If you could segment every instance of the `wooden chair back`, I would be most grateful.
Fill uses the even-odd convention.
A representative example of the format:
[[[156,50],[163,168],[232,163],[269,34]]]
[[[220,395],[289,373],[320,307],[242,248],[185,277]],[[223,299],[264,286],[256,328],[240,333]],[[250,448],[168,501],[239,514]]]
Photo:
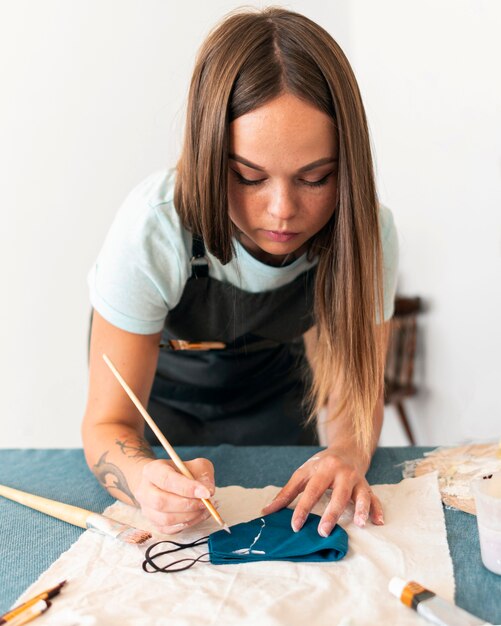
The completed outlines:
[[[391,330],[385,368],[385,403],[395,405],[410,443],[414,444],[414,437],[402,403],[404,398],[415,395],[417,391],[414,381],[414,370],[417,335],[417,316],[422,310],[422,303],[420,297],[405,297],[397,296],[395,300],[395,311],[391,323]]]

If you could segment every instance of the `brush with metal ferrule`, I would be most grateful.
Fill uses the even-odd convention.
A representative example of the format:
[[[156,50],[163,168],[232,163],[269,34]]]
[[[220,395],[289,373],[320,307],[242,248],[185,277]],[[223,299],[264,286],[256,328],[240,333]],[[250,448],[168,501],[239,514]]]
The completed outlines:
[[[152,537],[151,533],[131,526],[100,514],[96,513],[74,506],[1,485],[0,486],[0,495],[31,508],[66,522],[85,529],[95,530],[105,535],[112,537],[129,544],[141,544]]]

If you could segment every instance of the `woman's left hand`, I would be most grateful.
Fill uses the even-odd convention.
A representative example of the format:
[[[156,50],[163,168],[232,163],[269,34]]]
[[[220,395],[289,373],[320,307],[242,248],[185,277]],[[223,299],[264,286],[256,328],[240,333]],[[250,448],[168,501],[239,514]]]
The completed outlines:
[[[378,498],[373,494],[365,477],[365,470],[344,451],[331,447],[316,454],[297,469],[272,502],[263,509],[263,514],[269,514],[287,506],[301,493],[292,518],[292,528],[296,532],[302,527],[312,509],[328,488],[332,490],[330,500],[319,522],[318,531],[321,536],[328,536],[331,532],[350,500],[354,502],[354,524],[364,527],[368,518],[376,525],[384,524],[382,505]]]

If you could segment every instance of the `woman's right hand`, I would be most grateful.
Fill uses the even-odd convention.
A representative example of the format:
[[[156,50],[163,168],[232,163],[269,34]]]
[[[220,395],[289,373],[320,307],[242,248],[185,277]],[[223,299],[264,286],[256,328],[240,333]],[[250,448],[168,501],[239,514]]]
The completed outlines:
[[[213,464],[207,459],[201,457],[184,463],[196,480],[192,480],[179,473],[172,462],[162,459],[158,459],[148,462],[143,466],[141,479],[134,496],[141,506],[142,513],[155,525],[159,532],[166,534],[175,534],[188,527],[193,526],[210,517],[210,514],[200,498],[210,498],[215,492]]]

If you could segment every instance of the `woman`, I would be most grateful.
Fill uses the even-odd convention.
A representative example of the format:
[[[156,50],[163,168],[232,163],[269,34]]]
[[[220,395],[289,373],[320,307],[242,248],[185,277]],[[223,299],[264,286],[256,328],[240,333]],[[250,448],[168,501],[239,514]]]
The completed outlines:
[[[315,444],[314,416],[327,404],[327,448],[298,469],[264,513],[284,507],[302,492],[293,516],[292,527],[299,531],[315,502],[331,487],[332,496],[319,524],[319,534],[328,536],[350,499],[355,503],[354,523],[383,523],[382,507],[364,478],[381,429],[386,322],[391,316],[396,274],[396,236],[390,211],[378,205],[365,114],[353,73],[342,51],[328,34],[308,18],[277,8],[230,15],[211,33],[200,50],[190,87],[184,145],[176,170],[152,174],[130,194],[116,218],[89,279],[94,312],[90,353],[90,386],[82,433],[88,465],[112,495],[137,506],[163,533],[175,533],[206,518],[208,514],[200,499],[214,493],[214,469],[208,459],[195,459],[187,463],[197,480],[191,481],[177,473],[169,461],[155,459],[149,444],[154,438],[103,362],[101,353],[107,353],[173,444]]]

